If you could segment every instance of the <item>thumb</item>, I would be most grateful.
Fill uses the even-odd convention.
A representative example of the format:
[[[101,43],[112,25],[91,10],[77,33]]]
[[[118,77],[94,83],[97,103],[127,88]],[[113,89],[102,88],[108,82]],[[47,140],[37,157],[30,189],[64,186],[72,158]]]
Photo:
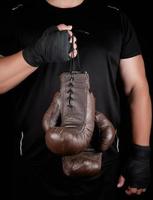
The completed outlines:
[[[59,31],[63,31],[66,30],[64,31],[68,30],[66,31],[70,30],[68,31],[72,30],[72,26],[70,25],[61,24],[57,25],[57,27]]]
[[[118,180],[118,181],[117,187],[119,188],[123,187],[123,186],[125,182],[125,178],[121,175]]]

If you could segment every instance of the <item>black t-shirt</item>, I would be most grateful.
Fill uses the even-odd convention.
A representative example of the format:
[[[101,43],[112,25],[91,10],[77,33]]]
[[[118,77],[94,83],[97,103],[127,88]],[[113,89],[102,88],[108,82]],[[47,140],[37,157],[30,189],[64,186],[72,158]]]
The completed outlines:
[[[1,43],[0,54],[9,55],[19,51],[37,40],[45,29],[53,25],[57,25],[63,23],[69,25],[73,25],[74,30],[83,30],[75,33],[77,37],[77,41],[79,52],[81,69],[89,73],[90,79],[91,90],[96,98],[96,110],[104,113],[117,129],[118,129],[120,122],[120,99],[117,84],[119,73],[119,67],[120,59],[129,58],[140,54],[140,50],[134,30],[125,14],[118,9],[104,4],[102,5],[98,2],[86,0],[80,5],[74,8],[62,9],[49,5],[45,0],[36,3],[33,7],[20,6],[20,8],[12,10],[10,14],[10,21],[6,24],[1,33],[0,42]],[[60,88],[59,76],[62,72],[69,71],[69,63],[58,64],[54,63],[52,65],[48,65],[40,68],[14,89],[10,91],[11,100],[13,107],[12,115],[14,130],[16,130],[21,138],[18,145],[22,158],[33,163],[42,163],[49,158],[50,160],[58,158],[50,152],[45,145],[44,134],[42,127],[42,119],[52,100],[52,98],[55,93]],[[104,154],[104,163],[116,159],[118,155],[116,143]]]

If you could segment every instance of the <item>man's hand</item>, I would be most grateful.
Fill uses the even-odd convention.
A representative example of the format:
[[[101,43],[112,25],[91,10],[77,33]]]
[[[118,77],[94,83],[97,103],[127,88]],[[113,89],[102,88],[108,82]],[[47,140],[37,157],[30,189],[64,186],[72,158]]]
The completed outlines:
[[[128,186],[125,191],[126,194],[128,195],[132,195],[137,194],[135,195],[140,195],[145,192],[146,192],[146,189],[142,188],[138,189],[138,188]],[[121,175],[119,178],[117,186],[118,188],[122,188],[125,184],[126,180],[124,177],[124,176]]]
[[[63,24],[56,26],[52,26],[45,30],[40,38],[34,43],[27,47],[22,51],[23,57],[28,64],[34,67],[38,67],[43,66],[46,64],[56,62],[56,63],[60,63],[67,62],[70,58],[71,57],[75,57],[77,54],[77,50],[76,39],[73,35],[71,30],[73,26],[67,26]]]
[[[57,26],[58,30],[61,31],[68,31],[68,32],[70,39],[69,41],[71,45],[73,40],[73,52],[72,50],[69,54],[70,58],[71,56],[72,58],[77,56],[77,46],[76,41],[77,41],[75,36],[73,35],[72,30],[72,26],[70,25],[61,24]],[[71,38],[74,37],[73,39]]]
[[[60,62],[64,60],[64,61],[71,58],[69,57],[75,57],[77,54],[77,50],[76,39],[74,36],[72,40],[72,26],[69,26],[63,24],[56,26],[52,29],[51,27],[46,34],[46,31],[43,36],[38,40],[38,44],[37,42],[30,47],[13,55],[5,57],[0,56],[0,94],[2,94],[8,91],[16,86],[25,79],[31,74],[38,69],[36,66],[42,66],[47,62]],[[64,41],[60,36],[62,31],[64,32]],[[52,32],[56,37],[55,40],[52,36]],[[23,52],[24,51],[25,55],[23,58]],[[72,46],[72,42],[73,40],[73,48],[70,46]],[[69,50],[72,49],[71,53]],[[57,43],[55,42],[58,41]]]
[[[117,186],[119,188],[124,187],[122,186],[126,185],[126,189],[125,191],[127,195],[130,195],[135,194],[140,195],[145,192],[149,184],[150,180],[150,148],[149,146],[145,146],[137,145],[134,144],[131,149],[130,155],[128,160],[127,161],[123,170],[123,175],[120,176]]]

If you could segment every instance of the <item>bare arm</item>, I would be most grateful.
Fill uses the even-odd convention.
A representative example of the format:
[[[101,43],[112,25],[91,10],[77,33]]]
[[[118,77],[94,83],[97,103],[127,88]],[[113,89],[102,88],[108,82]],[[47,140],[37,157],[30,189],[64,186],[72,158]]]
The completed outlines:
[[[151,121],[152,117],[151,108],[151,100],[150,98],[148,84],[146,78],[145,72],[144,63],[143,59],[141,55],[139,55],[132,58],[124,59],[123,58],[120,62],[120,69],[122,80],[123,78],[125,92],[128,97],[131,115],[132,125],[132,131],[133,143],[142,146],[149,146],[151,127]],[[139,195],[147,190],[145,189],[147,188],[142,188],[130,187],[130,186],[124,191],[129,195],[135,194]],[[117,187],[121,187],[124,185],[125,181],[125,177],[121,176],[120,176]]]
[[[13,55],[5,57],[0,57],[0,94],[4,93],[8,91],[13,88],[25,79],[31,74],[35,71],[36,71],[37,67],[34,67],[28,64],[23,57],[22,52],[22,51],[19,52]],[[56,27],[60,30],[59,31],[67,30],[70,37],[72,37],[72,31],[71,33],[72,26],[68,26],[64,24],[61,24]],[[72,57],[77,55],[77,49],[76,51],[77,46],[76,43],[76,39],[74,36],[74,41],[73,46],[74,50],[68,54],[70,55],[68,56]],[[72,39],[71,38],[69,42],[72,43]]]
[[[123,79],[125,91],[126,95],[128,96],[132,122],[132,129],[133,143],[140,145],[147,146],[149,145],[150,136],[151,128],[151,120],[152,116],[151,111],[151,102],[149,93],[148,84],[146,78],[143,59],[141,55],[132,58],[126,59],[122,59],[120,63],[120,70],[122,79]]]
[[[0,59],[0,94],[4,93],[13,88],[26,78],[36,70],[38,68],[30,66],[24,59],[22,55],[22,52],[19,52],[13,55],[1,58]]]

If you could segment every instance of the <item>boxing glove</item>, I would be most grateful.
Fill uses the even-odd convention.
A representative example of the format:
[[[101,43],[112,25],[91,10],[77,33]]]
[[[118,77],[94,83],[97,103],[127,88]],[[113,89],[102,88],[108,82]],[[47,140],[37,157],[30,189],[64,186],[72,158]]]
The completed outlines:
[[[97,127],[98,125],[99,131],[99,138],[97,142],[97,146],[99,150],[103,152],[109,149],[113,142],[114,142],[116,134],[116,131],[113,125],[103,113],[97,112],[96,111],[95,120]]]
[[[22,52],[23,57],[27,63],[34,67],[38,67],[43,66],[46,64],[56,62],[64,62],[69,60],[69,53],[70,49],[69,36],[67,31],[59,31],[56,26],[53,26],[44,31],[44,32],[40,38],[33,44],[32,45],[25,48]]]
[[[66,176],[98,176],[101,174],[102,160],[102,152],[103,152],[109,149],[109,148],[112,144],[115,138],[116,133],[114,128],[112,124],[106,117],[103,113],[96,112],[95,121],[99,129],[99,133],[97,133],[97,135],[95,131],[96,137],[96,142],[95,146],[99,146],[95,149],[90,143],[90,147],[89,147],[84,151],[79,154],[70,156],[65,156],[62,158],[63,170],[63,171]]]
[[[63,171],[66,176],[77,177],[77,176],[81,177],[85,177],[98,176],[101,174],[102,158],[102,153],[100,152],[95,151],[95,149],[91,147],[89,148],[88,148],[84,151],[78,154],[69,156],[64,156],[62,159],[62,161]]]
[[[63,73],[60,77],[61,83],[60,92],[56,93],[50,106],[43,118],[43,127],[45,131],[45,139],[47,147],[53,152],[60,155],[70,155],[77,154],[85,150],[89,146],[92,136],[94,128],[95,112],[95,100],[93,94],[88,90],[90,89],[89,82],[89,77],[87,73],[74,72],[70,73]],[[61,117],[61,125],[58,127],[55,126],[59,117]]]

